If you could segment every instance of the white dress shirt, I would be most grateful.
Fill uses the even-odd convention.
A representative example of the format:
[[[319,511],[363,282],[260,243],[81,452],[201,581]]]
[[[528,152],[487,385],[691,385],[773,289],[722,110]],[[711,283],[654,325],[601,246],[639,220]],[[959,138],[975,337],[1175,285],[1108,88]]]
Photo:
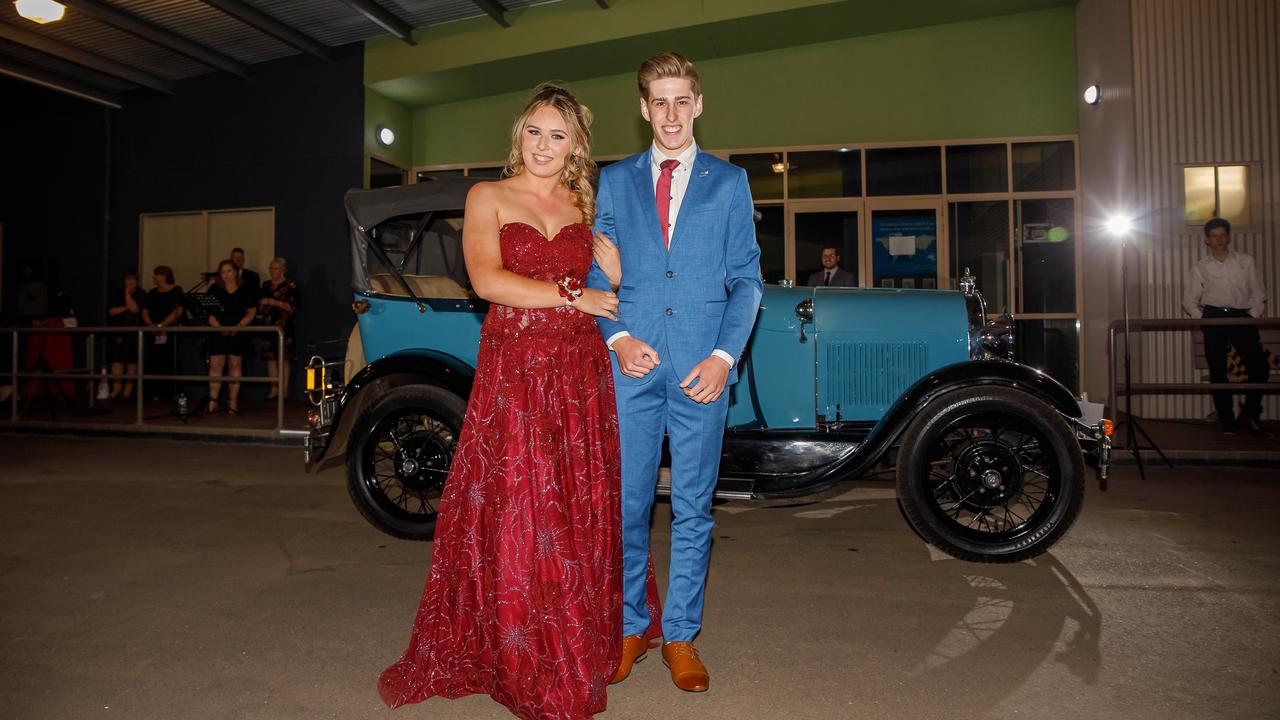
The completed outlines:
[[[668,211],[668,237],[673,242],[676,232],[676,223],[684,196],[687,190],[693,164],[698,152],[697,143],[692,144],[675,158],[680,163],[672,170],[671,195]],[[660,150],[655,141],[650,150],[652,178],[656,197],[657,184],[661,174],[661,163],[669,158]],[[734,357],[722,349],[716,349],[711,353],[727,362],[731,368],[735,363]],[[607,345],[611,351],[615,340],[631,334],[626,331],[621,331],[608,338]]]
[[[1225,261],[1219,261],[1210,254],[1193,264],[1183,295],[1183,308],[1192,318],[1202,318],[1204,305],[1248,310],[1252,317],[1261,317],[1265,311],[1266,295],[1260,272],[1251,256],[1229,250]]]

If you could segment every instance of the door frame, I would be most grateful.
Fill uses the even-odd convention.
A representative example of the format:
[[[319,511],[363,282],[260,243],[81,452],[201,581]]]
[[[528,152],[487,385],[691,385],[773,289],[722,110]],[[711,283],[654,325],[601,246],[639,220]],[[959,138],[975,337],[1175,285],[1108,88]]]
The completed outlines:
[[[858,212],[859,237],[858,242],[858,251],[859,285],[862,287],[861,274],[869,259],[870,246],[865,240],[866,221],[865,200],[861,198],[834,198],[836,199],[792,200],[786,202],[785,235],[785,276],[796,286],[800,285],[797,275],[798,258],[796,250],[796,238],[795,217],[797,213],[842,212]]]

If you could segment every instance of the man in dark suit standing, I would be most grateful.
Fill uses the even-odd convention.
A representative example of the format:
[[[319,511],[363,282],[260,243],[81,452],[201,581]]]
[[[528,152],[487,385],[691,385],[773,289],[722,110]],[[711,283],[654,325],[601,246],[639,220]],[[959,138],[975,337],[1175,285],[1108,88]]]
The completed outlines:
[[[840,259],[839,249],[834,247],[823,248],[821,259],[823,269],[812,274],[808,282],[808,286],[827,286],[852,287],[857,284],[853,274],[839,267]]]
[[[241,248],[237,247],[232,249],[230,256],[231,262],[236,266],[238,274],[238,282],[241,287],[249,287],[256,295],[261,289],[261,283],[259,274],[245,267],[245,251]]]

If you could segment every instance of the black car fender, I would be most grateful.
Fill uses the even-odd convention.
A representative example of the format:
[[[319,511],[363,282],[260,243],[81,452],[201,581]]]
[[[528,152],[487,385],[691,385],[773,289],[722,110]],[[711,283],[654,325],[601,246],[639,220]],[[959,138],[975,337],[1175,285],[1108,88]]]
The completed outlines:
[[[868,435],[856,454],[854,473],[860,473],[879,459],[882,454],[893,446],[911,422],[929,407],[931,403],[948,392],[963,387],[993,385],[1021,390],[1041,400],[1067,417],[1079,418],[1082,414],[1079,404],[1070,391],[1055,379],[1032,367],[1018,363],[1001,360],[981,360],[957,363],[935,370],[919,380],[900,396]]]
[[[337,400],[327,447],[317,449],[311,463],[318,468],[327,467],[340,461],[345,454],[347,443],[356,420],[364,409],[397,387],[412,384],[424,384],[438,386],[450,391],[465,401],[469,398],[474,378],[474,367],[451,355],[427,349],[415,349],[398,352],[371,362],[347,382]]]

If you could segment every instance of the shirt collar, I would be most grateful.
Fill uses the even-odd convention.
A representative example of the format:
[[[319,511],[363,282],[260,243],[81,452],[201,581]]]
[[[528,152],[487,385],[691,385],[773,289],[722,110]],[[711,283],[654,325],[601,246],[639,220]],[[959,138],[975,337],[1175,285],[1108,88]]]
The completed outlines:
[[[680,162],[680,166],[676,170],[686,170],[690,169],[699,150],[698,146],[695,140],[688,148],[675,158]],[[651,166],[656,170],[660,169],[660,163],[664,160],[669,158],[660,151],[655,140],[651,146],[650,154],[651,158]]]

